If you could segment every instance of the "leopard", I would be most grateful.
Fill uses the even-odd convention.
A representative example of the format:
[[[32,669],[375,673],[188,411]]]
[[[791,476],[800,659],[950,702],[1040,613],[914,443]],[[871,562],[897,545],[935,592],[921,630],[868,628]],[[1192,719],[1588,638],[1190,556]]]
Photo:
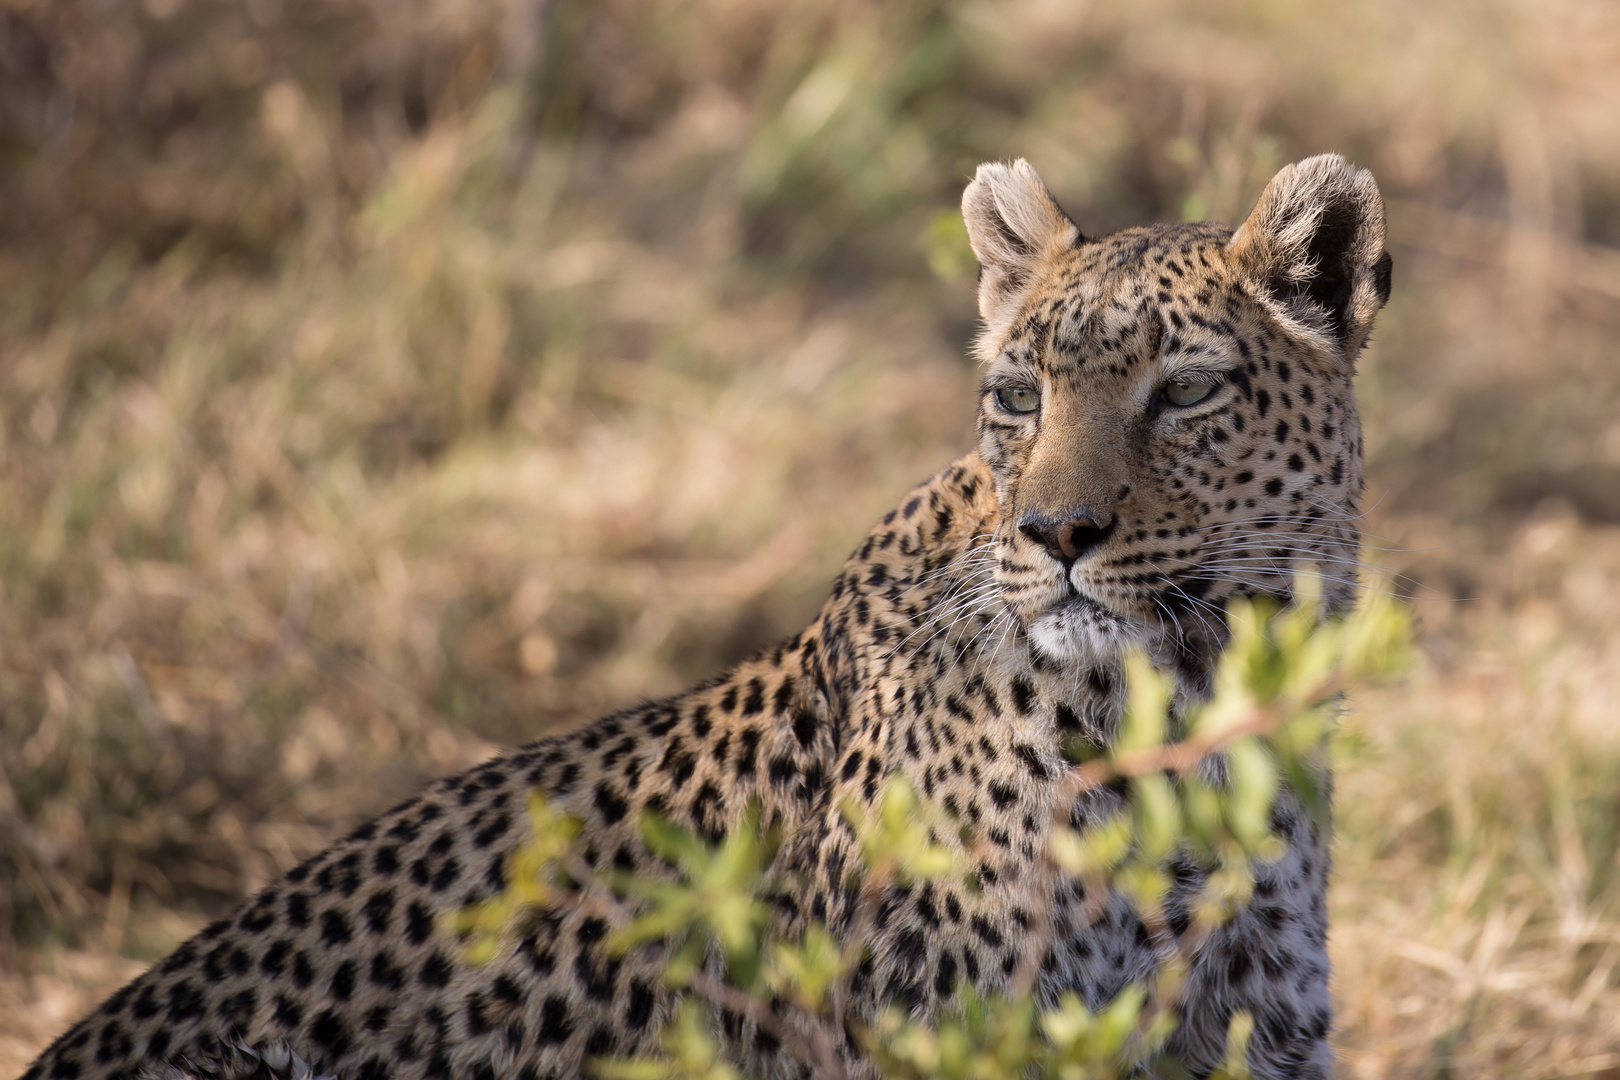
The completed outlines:
[[[1327,609],[1346,610],[1356,597],[1364,455],[1353,380],[1375,316],[1391,294],[1383,204],[1373,175],[1329,153],[1282,167],[1238,228],[1207,222],[1141,226],[1085,237],[1027,160],[981,164],[962,197],[963,224],[979,264],[977,446],[903,497],[856,546],[810,625],[694,688],[497,755],[365,823],[190,938],[54,1041],[24,1080],[277,1076],[515,1079],[578,1076],[591,1058],[652,1055],[677,1003],[653,950],[609,950],[610,916],[585,904],[545,910],[476,963],[450,928],[450,916],[505,890],[533,792],[580,822],[579,856],[591,871],[669,874],[637,825],[652,812],[712,843],[757,819],[781,838],[771,862],[800,885],[772,899],[781,926],[850,932],[857,913],[858,824],[897,777],[963,827],[937,837],[972,869],[967,876],[890,885],[847,1005],[852,1020],[869,1023],[894,1002],[918,1017],[940,1016],[962,988],[1005,990],[1028,950],[1037,950],[1033,992],[1047,1004],[1070,992],[1096,1010],[1161,969],[1167,955],[1129,900],[1035,873],[1054,826],[1091,827],[1122,808],[1118,786],[1099,786],[1062,805],[1074,744],[1106,749],[1122,724],[1126,652],[1141,649],[1190,703],[1210,693],[1234,597],[1291,598],[1298,567],[1315,566]],[[1260,1080],[1330,1076],[1334,1067],[1326,905],[1330,826],[1285,785],[1270,819],[1282,853],[1255,865],[1252,899],[1196,945],[1167,1049],[1187,1075],[1207,1076],[1220,1065],[1232,1016],[1252,1016],[1247,1065]],[[714,1022],[727,1054],[757,1076],[814,1075],[749,1018],[724,1012]],[[1172,933],[1185,933],[1199,869],[1178,864],[1166,910]],[[847,1025],[839,1052],[851,1077],[881,1075]],[[1041,939],[1032,928],[1044,916],[1063,931]]]

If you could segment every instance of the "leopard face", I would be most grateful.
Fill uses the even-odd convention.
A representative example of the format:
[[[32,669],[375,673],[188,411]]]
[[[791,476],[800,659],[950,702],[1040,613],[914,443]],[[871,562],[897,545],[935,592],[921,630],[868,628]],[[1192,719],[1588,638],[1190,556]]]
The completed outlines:
[[[1355,359],[1391,284],[1381,202],[1370,175],[1327,155],[1283,169],[1238,231],[1210,224],[1152,226],[1089,241],[1059,209],[1027,162],[983,166],[964,198],[964,216],[981,265],[980,307],[986,326],[977,350],[985,365],[978,412],[979,452],[994,474],[1001,511],[993,539],[1000,602],[1020,621],[1036,649],[1059,662],[1112,654],[1132,641],[1183,667],[1207,666],[1226,638],[1224,604],[1233,595],[1269,594],[1287,600],[1298,567],[1315,566],[1331,606],[1346,603],[1355,585],[1362,441],[1352,391]]]

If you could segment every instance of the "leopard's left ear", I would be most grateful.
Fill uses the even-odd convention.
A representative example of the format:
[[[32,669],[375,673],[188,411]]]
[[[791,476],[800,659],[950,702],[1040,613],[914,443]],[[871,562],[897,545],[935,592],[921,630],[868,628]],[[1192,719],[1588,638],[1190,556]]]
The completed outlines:
[[[963,194],[962,211],[970,243],[980,263],[979,306],[989,339],[995,337],[1000,325],[1012,317],[1030,285],[1052,257],[1081,243],[1080,231],[1053,198],[1030,162],[1020,158],[1010,164],[984,163]]]
[[[1284,167],[1269,183],[1250,216],[1231,238],[1228,251],[1259,297],[1297,331],[1322,337],[1353,361],[1367,337],[1377,313],[1388,299],[1391,285],[1391,259],[1385,248],[1385,214],[1381,195],[1370,172],[1356,169],[1337,154],[1326,154]]]

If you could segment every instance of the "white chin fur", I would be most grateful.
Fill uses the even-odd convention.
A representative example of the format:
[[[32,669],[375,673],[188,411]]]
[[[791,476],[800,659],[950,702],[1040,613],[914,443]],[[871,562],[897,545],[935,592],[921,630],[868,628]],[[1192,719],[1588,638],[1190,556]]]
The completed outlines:
[[[1085,601],[1075,600],[1041,616],[1029,625],[1029,636],[1036,649],[1049,658],[1062,663],[1093,662],[1118,656],[1127,646],[1143,643],[1144,634],[1124,619]]]

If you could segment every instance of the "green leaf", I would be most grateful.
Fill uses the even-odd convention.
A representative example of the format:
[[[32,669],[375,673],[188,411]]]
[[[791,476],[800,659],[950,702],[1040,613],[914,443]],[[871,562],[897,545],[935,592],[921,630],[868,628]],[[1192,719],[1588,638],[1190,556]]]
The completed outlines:
[[[1248,1066],[1247,1049],[1254,1027],[1253,1015],[1244,1009],[1233,1014],[1229,1023],[1225,1053],[1222,1064],[1209,1080],[1249,1080],[1251,1074]]]
[[[766,975],[767,982],[776,993],[793,999],[810,1012],[819,1013],[831,986],[846,968],[842,946],[821,923],[813,923],[806,930],[800,942],[793,944],[778,941],[772,944]]]
[[[1127,704],[1119,735],[1115,742],[1115,755],[1154,748],[1163,744],[1167,727],[1167,714],[1173,691],[1170,681],[1154,667],[1144,651],[1132,648],[1125,656],[1124,663],[1127,681]]]
[[[922,881],[959,872],[958,860],[954,853],[934,841],[923,809],[910,782],[904,776],[894,775],[886,784],[874,814],[853,800],[846,800],[841,809],[844,816],[859,837],[865,864],[870,868],[891,867],[902,881]]]
[[[604,945],[615,955],[651,941],[679,938],[698,930],[721,946],[734,975],[742,985],[751,985],[758,970],[761,936],[772,915],[772,907],[757,898],[766,860],[775,848],[775,833],[760,835],[758,803],[751,803],[718,848],[710,848],[683,828],[646,813],[640,823],[648,845],[680,868],[682,881],[674,882],[630,874],[608,875],[610,881],[621,893],[644,901],[645,907],[634,921],[611,932]]]
[[[662,1059],[634,1059],[630,1060],[588,1059],[585,1068],[590,1073],[605,1080],[741,1080],[741,1074],[732,1066],[721,1059],[720,1046],[713,1033],[713,1026],[705,1010],[693,1001],[683,1000],[671,1021],[660,1035],[660,1045],[666,1056]]]
[[[655,812],[643,811],[639,821],[640,832],[649,851],[689,872],[708,856],[708,850],[702,842],[690,832],[674,824]]]
[[[1124,814],[1117,814],[1091,826],[1082,834],[1065,827],[1053,828],[1050,841],[1052,854],[1060,869],[1069,874],[1080,877],[1101,873],[1110,873],[1124,861],[1134,840],[1130,817]]]
[[[1297,569],[1292,582],[1293,602],[1284,613],[1272,620],[1272,636],[1285,657],[1293,658],[1306,641],[1311,638],[1320,625],[1322,582],[1319,572],[1314,565],[1304,564]]]
[[[671,1063],[656,1059],[597,1059],[586,1059],[583,1067],[588,1074],[606,1080],[668,1080],[681,1075]]]
[[[1128,862],[1117,871],[1114,878],[1115,887],[1132,901],[1139,910],[1145,913],[1157,910],[1163,899],[1169,893],[1170,877],[1157,865],[1133,860]]]
[[[506,886],[502,892],[479,903],[450,911],[443,919],[444,928],[453,936],[471,939],[467,947],[466,960],[477,966],[490,962],[498,955],[508,926],[520,912],[545,905],[553,896],[557,864],[563,859],[582,828],[581,822],[551,806],[539,792],[531,792],[528,802],[531,831],[530,839],[518,847],[508,859],[505,870]]]
[[[1166,861],[1179,846],[1182,834],[1183,824],[1180,804],[1169,780],[1161,772],[1136,777],[1131,786],[1131,794],[1138,847],[1143,857],[1156,862]]]
[[[1139,984],[1131,984],[1126,986],[1096,1018],[1096,1048],[1101,1055],[1116,1056],[1123,1051],[1126,1041],[1136,1026],[1147,997],[1147,989]]]
[[[1188,838],[1199,850],[1213,853],[1223,834],[1223,824],[1221,794],[1198,776],[1192,776],[1182,781],[1179,787]]]
[[[1057,1007],[1042,1014],[1040,1020],[1042,1030],[1060,1051],[1073,1051],[1094,1029],[1094,1017],[1076,993],[1069,991],[1060,997]]]
[[[705,961],[708,951],[708,943],[702,936],[694,934],[687,938],[682,946],[665,965],[664,978],[666,985],[674,989],[685,989]]]
[[[1226,799],[1226,819],[1233,835],[1248,851],[1255,851],[1270,834],[1270,818],[1278,787],[1276,762],[1260,739],[1249,737],[1234,741],[1225,749],[1231,784]]]
[[[1410,656],[1412,627],[1409,609],[1398,603],[1386,591],[1372,590],[1346,623],[1343,662],[1348,677],[1358,680],[1380,679],[1396,673],[1404,668]]]

